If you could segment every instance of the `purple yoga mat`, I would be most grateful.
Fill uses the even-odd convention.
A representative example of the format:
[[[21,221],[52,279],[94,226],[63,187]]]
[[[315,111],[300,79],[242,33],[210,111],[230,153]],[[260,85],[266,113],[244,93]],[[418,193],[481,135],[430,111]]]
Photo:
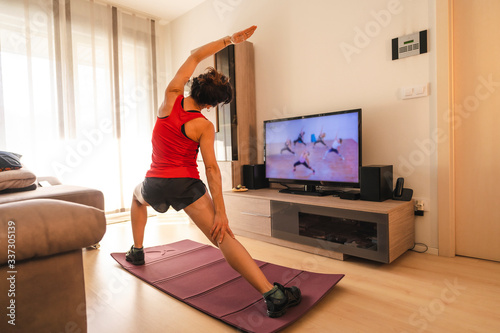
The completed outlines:
[[[275,332],[289,325],[301,317],[343,278],[344,274],[322,274],[293,269],[256,260],[257,263],[271,283],[278,282],[285,286],[296,286],[300,288],[302,293],[302,302],[298,305],[288,309],[286,314],[279,318],[269,318],[266,313],[266,306],[261,294],[228,265],[218,248],[188,240],[183,240],[175,243],[145,249],[145,265],[135,266],[125,261],[125,253],[112,253],[111,256],[124,268],[132,274],[181,301],[243,331],[250,332]]]

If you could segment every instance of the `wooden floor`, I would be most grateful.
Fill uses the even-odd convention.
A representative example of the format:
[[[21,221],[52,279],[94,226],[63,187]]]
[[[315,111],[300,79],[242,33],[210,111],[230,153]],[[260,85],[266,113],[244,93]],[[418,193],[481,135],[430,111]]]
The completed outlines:
[[[447,258],[432,255],[408,252],[391,264],[381,264],[355,258],[340,261],[273,245],[245,238],[238,237],[254,258],[280,265],[322,273],[341,273],[347,276],[306,315],[288,328],[284,332],[474,332],[500,332],[500,263],[461,257]],[[125,252],[132,243],[130,222],[110,224],[98,250],[84,250],[88,329],[88,333],[113,332],[127,333],[186,332],[237,332],[233,328],[196,310],[172,298],[121,269],[110,256],[110,252]],[[146,246],[153,246],[178,241],[186,238],[203,243],[210,244],[195,226],[189,223],[185,215],[168,213],[160,217],[150,217],[146,234]]]

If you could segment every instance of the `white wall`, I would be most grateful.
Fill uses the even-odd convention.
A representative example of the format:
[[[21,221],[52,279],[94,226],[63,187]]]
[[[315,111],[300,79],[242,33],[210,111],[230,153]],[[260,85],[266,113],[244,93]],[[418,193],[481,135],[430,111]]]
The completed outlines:
[[[171,77],[192,50],[208,42],[255,24],[258,28],[251,40],[254,45],[255,54],[258,142],[263,143],[262,121],[269,119],[357,108],[363,108],[363,165],[388,164],[394,166],[394,180],[400,176],[405,178],[405,186],[414,189],[414,197],[423,199],[428,210],[423,217],[416,217],[416,241],[427,244],[433,253],[437,251],[437,232],[436,163],[434,130],[436,126],[436,100],[431,88],[435,82],[434,26],[435,0],[355,0],[209,0],[167,25],[164,30],[167,39],[165,55],[172,57],[166,61],[166,78]],[[391,61],[391,38],[429,29],[429,53],[395,61]],[[431,96],[408,100],[400,100],[400,87],[430,83]]]

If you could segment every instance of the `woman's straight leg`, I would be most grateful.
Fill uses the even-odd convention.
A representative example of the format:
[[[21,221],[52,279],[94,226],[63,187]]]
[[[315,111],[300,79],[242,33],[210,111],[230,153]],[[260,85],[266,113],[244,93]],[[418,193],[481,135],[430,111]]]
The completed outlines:
[[[263,273],[247,251],[239,241],[233,238],[226,233],[222,243],[218,244],[214,243],[210,236],[210,231],[213,224],[215,214],[214,207],[212,200],[207,192],[198,200],[184,209],[187,214],[214,245],[219,247],[229,265],[239,273],[256,289],[262,294],[272,289],[273,285],[267,279]]]

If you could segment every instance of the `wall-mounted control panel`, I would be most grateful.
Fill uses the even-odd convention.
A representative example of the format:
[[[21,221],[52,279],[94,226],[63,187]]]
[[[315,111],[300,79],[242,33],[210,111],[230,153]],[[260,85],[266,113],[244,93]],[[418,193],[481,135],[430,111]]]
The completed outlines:
[[[422,31],[418,32],[404,36],[399,37],[392,39],[392,60],[394,60],[416,55],[422,54],[427,52],[427,29]]]

